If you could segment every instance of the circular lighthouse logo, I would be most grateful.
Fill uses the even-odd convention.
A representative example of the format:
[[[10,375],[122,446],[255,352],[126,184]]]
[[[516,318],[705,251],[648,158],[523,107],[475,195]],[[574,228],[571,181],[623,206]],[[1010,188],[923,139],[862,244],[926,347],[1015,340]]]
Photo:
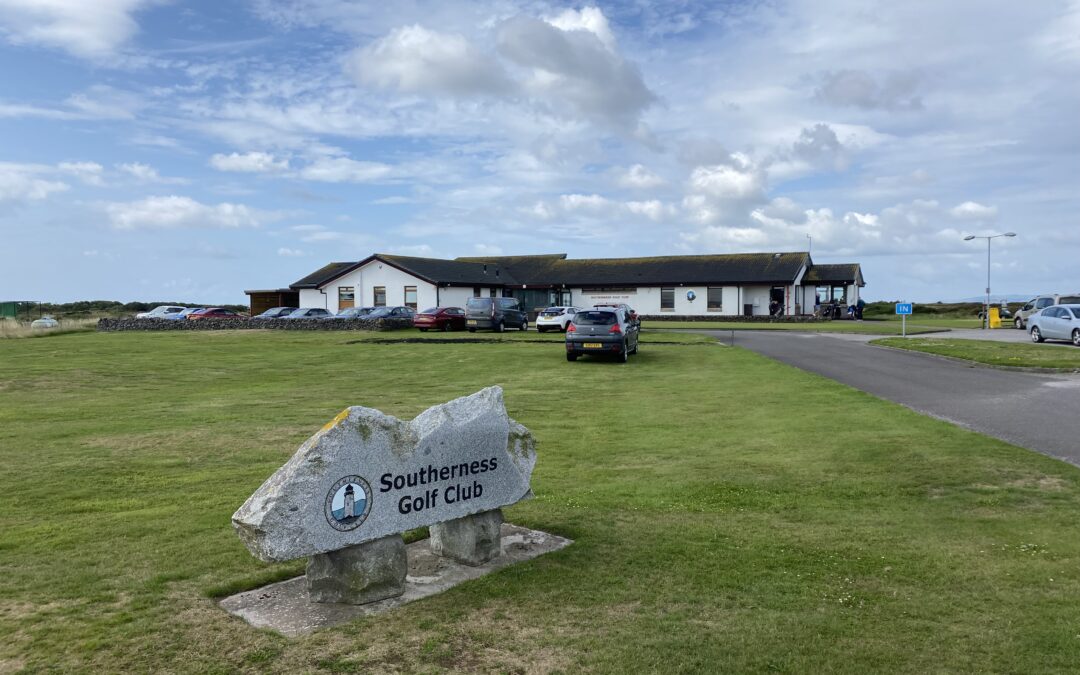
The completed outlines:
[[[349,531],[359,527],[369,514],[371,505],[371,490],[367,481],[359,476],[351,475],[339,479],[329,490],[325,501],[324,510],[327,521],[334,529],[341,531]]]

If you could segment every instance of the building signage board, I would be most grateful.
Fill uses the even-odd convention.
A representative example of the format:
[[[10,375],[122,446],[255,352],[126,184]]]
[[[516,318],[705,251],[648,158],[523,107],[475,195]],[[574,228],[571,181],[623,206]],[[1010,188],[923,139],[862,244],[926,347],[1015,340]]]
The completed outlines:
[[[536,456],[531,433],[507,416],[500,387],[490,387],[470,396],[434,406],[408,423],[370,408],[349,407],[313,436],[239,508],[232,518],[235,529],[248,549],[263,561],[283,561],[334,551],[414,529],[501,508],[531,496],[530,479]]]

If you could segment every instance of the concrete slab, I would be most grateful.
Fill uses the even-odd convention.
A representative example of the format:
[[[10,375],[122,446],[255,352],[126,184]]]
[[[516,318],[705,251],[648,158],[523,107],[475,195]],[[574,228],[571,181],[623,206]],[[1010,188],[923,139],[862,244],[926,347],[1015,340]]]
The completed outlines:
[[[222,608],[259,628],[268,628],[289,637],[297,637],[319,629],[345,623],[360,617],[376,615],[406,604],[447,590],[463,582],[483,576],[502,568],[569,546],[572,540],[543,532],[503,523],[501,530],[502,555],[480,566],[471,567],[434,555],[427,539],[407,545],[408,571],[405,593],[398,597],[364,605],[330,604],[309,601],[306,578],[302,576],[231,596],[219,602]]]

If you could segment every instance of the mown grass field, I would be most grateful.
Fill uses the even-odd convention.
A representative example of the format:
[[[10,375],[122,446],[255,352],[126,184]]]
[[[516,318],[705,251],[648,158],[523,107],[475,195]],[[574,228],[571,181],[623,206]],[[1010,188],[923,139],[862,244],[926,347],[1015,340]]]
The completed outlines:
[[[917,338],[913,339],[885,338],[871,342],[879,345],[952,357],[996,366],[1049,368],[1065,370],[1080,370],[1080,350],[1064,342],[1059,342],[1044,344],[1012,343],[977,340],[938,338]]]
[[[163,672],[818,672],[1067,671],[1080,663],[1080,472],[1071,466],[955,427],[736,348],[721,347],[699,336],[678,336],[684,344],[645,344],[630,364],[564,360],[559,345],[511,340],[487,344],[383,343],[345,333],[210,332],[162,334],[78,334],[0,344],[0,671]],[[264,565],[247,554],[228,524],[233,510],[312,433],[347,405],[371,405],[407,419],[429,406],[492,384],[502,384],[510,414],[533,430],[539,440],[534,499],[507,509],[508,520],[574,538],[574,545],[384,615],[293,640],[252,628],[219,610],[211,596],[297,573],[303,564]]]

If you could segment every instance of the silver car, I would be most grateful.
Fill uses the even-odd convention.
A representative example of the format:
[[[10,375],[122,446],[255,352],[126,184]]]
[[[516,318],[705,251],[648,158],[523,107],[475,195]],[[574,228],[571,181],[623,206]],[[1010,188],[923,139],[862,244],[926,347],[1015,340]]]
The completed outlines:
[[[1075,346],[1080,346],[1080,304],[1062,304],[1048,307],[1033,315],[1029,316],[1028,322],[1032,342],[1040,343],[1047,339],[1071,341]]]
[[[636,354],[638,350],[639,326],[631,317],[626,309],[619,307],[595,307],[578,311],[568,325],[565,339],[566,355],[567,361],[576,361],[580,355],[613,355],[622,363],[627,362],[629,355]]]

